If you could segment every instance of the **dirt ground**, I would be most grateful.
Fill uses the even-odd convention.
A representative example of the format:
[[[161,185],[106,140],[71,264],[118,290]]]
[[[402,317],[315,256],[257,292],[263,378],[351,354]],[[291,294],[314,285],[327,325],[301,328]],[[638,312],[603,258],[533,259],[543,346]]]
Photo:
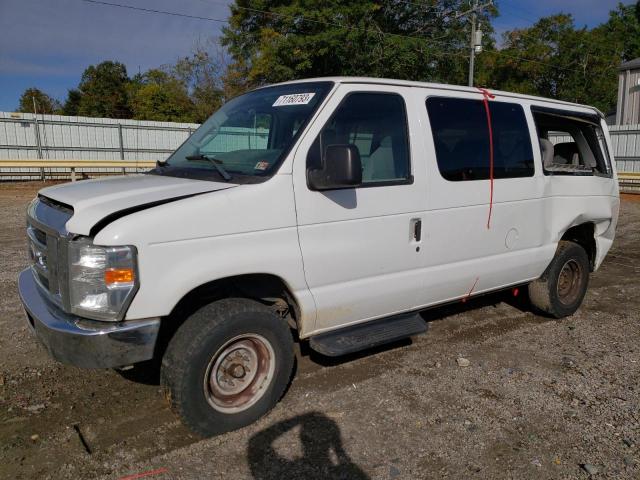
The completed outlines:
[[[141,478],[162,479],[245,478],[400,479],[459,478],[640,478],[640,201],[638,196],[624,198],[615,245],[601,269],[593,275],[584,306],[572,317],[558,322],[529,313],[525,301],[505,294],[488,296],[466,304],[430,311],[423,316],[431,324],[427,334],[387,348],[331,362],[302,348],[297,358],[297,372],[285,397],[269,415],[250,427],[205,441],[189,433],[174,417],[161,397],[154,369],[135,369],[121,373],[111,370],[84,370],[57,364],[48,357],[27,328],[17,296],[16,275],[27,265],[24,216],[26,204],[43,184],[13,184],[0,184],[0,415],[0,478]],[[458,356],[470,360],[470,367],[458,366]]]

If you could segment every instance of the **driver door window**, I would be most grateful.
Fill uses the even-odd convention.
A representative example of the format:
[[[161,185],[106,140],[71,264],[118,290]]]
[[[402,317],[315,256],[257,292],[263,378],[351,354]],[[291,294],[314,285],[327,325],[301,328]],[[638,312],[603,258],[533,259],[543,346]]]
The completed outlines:
[[[353,93],[347,96],[317,137],[309,152],[307,159],[307,169],[321,168],[323,155],[328,145],[342,145],[349,144],[357,147],[362,165],[362,181],[365,186],[406,183],[411,181],[410,172],[407,121],[404,101],[400,95],[389,93]]]

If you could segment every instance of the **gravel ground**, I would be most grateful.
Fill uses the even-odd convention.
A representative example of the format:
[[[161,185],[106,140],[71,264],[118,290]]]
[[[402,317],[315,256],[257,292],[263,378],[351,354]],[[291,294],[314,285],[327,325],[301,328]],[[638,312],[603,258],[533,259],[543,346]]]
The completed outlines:
[[[426,334],[390,347],[330,362],[303,347],[297,358],[297,373],[285,397],[268,416],[250,427],[205,441],[189,433],[172,415],[160,394],[155,370],[147,368],[120,373],[110,370],[85,370],[60,365],[50,360],[26,327],[16,292],[16,275],[26,264],[24,224],[25,206],[42,184],[0,184],[0,246],[0,478],[118,478],[141,474],[153,479],[251,478],[394,479],[437,478],[640,478],[640,284],[640,196],[624,198],[616,243],[601,269],[593,275],[584,306],[573,317],[556,322],[530,313],[523,299],[500,294],[424,314],[431,327]]]

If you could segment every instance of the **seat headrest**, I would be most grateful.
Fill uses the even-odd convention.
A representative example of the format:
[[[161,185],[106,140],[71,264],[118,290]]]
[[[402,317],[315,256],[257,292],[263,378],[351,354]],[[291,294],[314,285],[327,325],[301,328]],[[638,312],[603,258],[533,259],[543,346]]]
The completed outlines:
[[[554,146],[550,140],[543,138],[539,139],[542,156],[543,165],[548,168],[553,163],[554,155]]]
[[[392,140],[391,136],[385,136],[380,140],[379,149],[380,147],[385,148],[391,148],[392,146]]]

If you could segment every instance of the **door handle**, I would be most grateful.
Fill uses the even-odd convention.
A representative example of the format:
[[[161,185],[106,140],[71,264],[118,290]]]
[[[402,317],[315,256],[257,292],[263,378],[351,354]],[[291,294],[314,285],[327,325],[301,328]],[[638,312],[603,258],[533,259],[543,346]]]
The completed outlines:
[[[419,242],[421,241],[422,229],[422,223],[421,219],[414,219],[412,220],[413,224],[413,238],[415,242]]]

